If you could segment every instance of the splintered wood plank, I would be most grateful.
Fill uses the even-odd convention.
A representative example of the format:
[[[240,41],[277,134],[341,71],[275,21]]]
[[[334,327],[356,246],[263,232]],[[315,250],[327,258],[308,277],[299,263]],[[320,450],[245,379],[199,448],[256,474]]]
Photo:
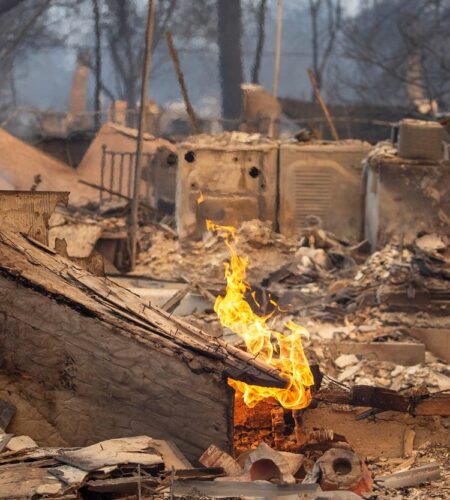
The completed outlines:
[[[146,451],[149,449],[152,450],[153,440],[145,436],[139,436],[137,437],[123,438],[113,439],[75,450],[63,450],[56,458],[61,461],[79,468],[85,471],[93,471],[107,466],[129,464],[139,464],[147,466],[154,466],[164,464],[161,455]]]
[[[77,446],[119,436],[147,435],[159,439],[172,439],[189,460],[197,459],[212,442],[226,451],[231,451],[233,427],[232,420],[233,394],[226,381],[228,377],[259,385],[281,387],[287,383],[274,368],[253,358],[252,355],[211,336],[187,323],[143,302],[137,295],[104,278],[93,276],[70,261],[18,234],[0,231],[0,353],[7,369],[21,370],[33,383],[23,378],[19,381],[21,391],[44,417],[49,420],[66,443]],[[38,384],[45,389],[45,399],[39,398],[32,384]]]

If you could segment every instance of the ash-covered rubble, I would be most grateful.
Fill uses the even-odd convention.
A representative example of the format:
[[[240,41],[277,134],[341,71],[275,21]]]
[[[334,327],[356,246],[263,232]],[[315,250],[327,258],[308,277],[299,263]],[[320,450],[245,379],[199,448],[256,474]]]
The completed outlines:
[[[450,371],[447,366],[449,338],[448,302],[449,244],[447,237],[433,234],[421,234],[409,246],[397,241],[370,255],[366,242],[352,246],[320,228],[306,228],[298,239],[290,240],[272,231],[269,225],[258,221],[249,221],[238,228],[236,242],[239,254],[249,256],[249,284],[255,289],[259,300],[262,293],[276,299],[283,311],[282,315],[274,314],[271,326],[279,327],[278,323],[291,319],[306,327],[310,334],[308,352],[326,374],[347,385],[358,384],[378,386],[398,391],[425,386],[429,392],[450,390]],[[179,275],[209,285],[216,293],[223,293],[223,264],[229,256],[221,236],[209,234],[200,242],[182,245],[172,236],[149,232],[153,242],[143,256],[139,273],[151,269],[150,274],[178,279]],[[229,340],[238,344],[240,340],[222,328],[212,309],[212,299],[210,311],[191,314],[190,321],[216,336],[224,335]],[[428,338],[431,333],[437,340]]]
[[[445,361],[445,350],[450,324],[448,317],[450,266],[450,250],[448,237],[435,234],[420,234],[411,244],[396,240],[370,256],[367,242],[352,246],[314,224],[304,229],[298,238],[290,239],[275,232],[270,223],[253,220],[243,223],[236,231],[235,244],[237,253],[249,259],[248,282],[256,293],[255,307],[266,313],[272,312],[271,327],[277,330],[277,324],[291,319],[307,328],[311,336],[305,346],[310,362],[318,365],[332,387],[342,387],[349,392],[353,386],[373,386],[415,396],[450,390],[450,371]],[[193,314],[186,319],[214,336],[221,336],[238,346],[240,340],[221,327],[213,310],[214,298],[224,290],[224,264],[230,257],[222,234],[206,233],[201,241],[179,241],[171,227],[171,222],[161,218],[143,221],[146,213],[142,213],[139,231],[139,251],[138,264],[133,274],[174,282],[197,284],[207,290],[210,307],[207,311]],[[125,232],[127,227],[126,206],[114,206],[97,216],[87,209],[59,211],[50,221],[50,237],[62,237],[86,246],[92,240],[89,252],[95,247],[95,242],[108,234]],[[372,477],[384,476],[394,473],[400,468],[412,469],[437,459],[442,467],[449,461],[445,445],[438,449],[435,442],[415,448],[413,456],[383,461],[377,456],[363,459]],[[232,482],[231,491],[239,483],[254,482],[249,475],[249,466],[241,465],[242,475],[212,472],[210,479],[217,479],[214,483]],[[315,464],[322,454],[317,452],[303,456],[303,475],[292,484],[303,485],[305,478],[313,473]],[[184,495],[201,486],[194,482],[200,478],[194,474],[191,485],[178,483],[178,494]],[[448,476],[440,474],[440,484],[433,483],[433,492],[448,492]],[[381,486],[377,498],[389,498],[392,491],[400,498],[407,498],[396,488],[390,490]],[[448,417],[436,416],[440,433],[450,428]],[[418,496],[432,490],[430,485],[404,491]],[[432,330],[433,335],[441,335],[442,342],[434,342],[424,335]],[[216,486],[205,487],[204,494],[216,492]],[[277,484],[276,478],[270,478],[269,483]],[[278,312],[271,299],[278,303]],[[77,237],[69,232],[78,230]],[[353,412],[345,418],[355,418]]]
[[[448,237],[432,234],[422,234],[410,245],[406,246],[399,243],[392,243],[371,255],[361,264],[355,264],[343,270],[328,272],[320,284],[298,284],[294,290],[298,290],[297,301],[302,297],[303,305],[295,304],[292,313],[295,319],[306,327],[311,333],[310,347],[324,372],[345,383],[368,384],[399,390],[426,385],[430,391],[444,391],[450,389],[450,371],[447,363],[450,358],[449,315],[450,300],[449,291],[450,250]],[[289,298],[295,296],[291,288],[288,293]],[[313,300],[304,299],[309,295],[315,295]]]
[[[261,279],[260,262],[268,262],[261,252],[269,252],[264,240],[253,238],[242,243],[237,239],[243,255],[248,255],[257,272],[250,270],[249,284],[261,286],[275,297],[284,311],[283,322],[290,318],[306,327],[310,333],[308,351],[324,372],[341,383],[370,385],[392,389],[397,391],[425,386],[429,392],[450,390],[450,371],[447,364],[449,353],[448,284],[450,267],[450,250],[448,238],[434,234],[421,234],[409,246],[395,241],[370,256],[367,244],[351,246],[319,228],[306,228],[298,241],[289,241],[279,236],[274,246],[285,261],[278,269],[268,273]],[[192,316],[193,321],[216,334],[221,329],[215,315],[202,313]],[[221,260],[226,260],[226,250],[216,236],[211,236],[215,269],[220,279]],[[197,245],[197,251],[203,258],[207,241]],[[277,317],[275,313],[272,325],[277,329]],[[245,235],[245,226],[237,232]],[[252,221],[246,227],[256,227]],[[430,332],[435,338],[429,339]]]
[[[141,252],[139,256],[138,265],[133,273],[169,280],[184,278],[199,281],[206,285],[223,284],[223,276],[224,264],[228,259],[228,251],[222,236],[208,232],[201,241],[179,241],[176,237],[161,231],[155,231],[142,228],[140,240]],[[291,260],[296,247],[296,241],[288,239],[272,230],[270,223],[257,220],[242,222],[236,232],[236,248],[240,255],[249,255],[249,279],[256,284],[263,279],[268,272],[277,270]]]
[[[369,384],[399,390],[426,384],[430,390],[446,390],[450,388],[450,371],[446,363],[450,357],[448,308],[450,304],[448,285],[450,278],[450,250],[448,238],[437,234],[421,234],[409,245],[393,242],[371,255],[366,242],[353,246],[318,227],[305,228],[297,239],[289,239],[272,230],[270,223],[255,220],[244,222],[236,231],[236,248],[239,254],[249,258],[248,282],[256,291],[259,301],[272,310],[267,297],[275,299],[283,310],[310,332],[309,350],[326,373],[344,383]],[[198,284],[211,291],[209,311],[193,313],[189,319],[215,336],[225,335],[231,340],[239,341],[222,329],[212,309],[215,295],[223,292],[224,263],[228,260],[228,250],[220,234],[207,232],[201,241],[179,241],[170,226],[156,222],[140,226],[138,264],[133,274],[163,280]],[[126,228],[125,207],[113,207],[102,216],[87,211],[60,212],[51,217],[51,232],[82,226],[85,247],[88,242],[86,226],[93,228],[100,226],[103,232],[120,232]],[[272,321],[276,328],[278,318],[276,313]],[[65,237],[69,243],[81,239]],[[94,240],[100,237],[96,232]]]

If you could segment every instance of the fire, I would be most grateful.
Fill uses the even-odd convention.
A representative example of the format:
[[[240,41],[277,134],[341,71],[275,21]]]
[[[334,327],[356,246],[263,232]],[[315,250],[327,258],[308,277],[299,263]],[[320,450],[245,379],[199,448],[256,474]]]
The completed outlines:
[[[255,313],[245,298],[246,292],[251,291],[250,287],[246,282],[246,271],[248,267],[248,259],[238,255],[234,243],[236,241],[235,228],[227,226],[219,226],[207,220],[207,229],[215,231],[219,231],[224,235],[226,244],[230,253],[230,261],[225,264],[225,277],[227,284],[225,296],[218,296],[215,303],[214,308],[222,325],[228,328],[243,339],[249,352],[259,359],[278,369],[283,377],[288,381],[287,387],[283,389],[254,386],[240,381],[229,379],[229,384],[236,390],[242,393],[246,406],[253,407],[259,402],[268,398],[275,398],[284,408],[293,409],[299,409],[307,407],[311,400],[310,387],[315,383],[304,352],[302,342],[303,337],[308,338],[308,333],[306,329],[290,321],[284,325],[289,333],[284,334],[271,329],[268,323],[274,313],[261,316]],[[257,305],[253,292],[254,301]]]

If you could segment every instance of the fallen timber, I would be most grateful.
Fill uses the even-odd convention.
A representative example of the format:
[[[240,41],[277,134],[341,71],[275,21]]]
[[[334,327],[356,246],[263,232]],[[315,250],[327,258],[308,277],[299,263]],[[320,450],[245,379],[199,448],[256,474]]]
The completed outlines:
[[[404,395],[392,390],[378,387],[363,385],[356,385],[347,390],[334,388],[332,389],[322,389],[315,394],[314,398],[325,403],[345,404],[360,407],[368,407],[383,411],[391,411],[406,412],[416,416],[450,416],[450,394],[437,393],[433,394],[422,394]]]
[[[0,361],[5,371],[23,374],[22,393],[57,430],[69,444],[78,446],[113,437],[146,434],[159,439],[172,439],[188,458],[196,458],[212,443],[230,451],[232,446],[234,394],[225,381],[229,377],[259,385],[281,387],[286,383],[274,369],[241,350],[211,336],[162,310],[145,303],[136,295],[105,278],[94,276],[66,258],[25,236],[4,229],[0,234]],[[43,388],[43,392],[36,395],[35,384]]]

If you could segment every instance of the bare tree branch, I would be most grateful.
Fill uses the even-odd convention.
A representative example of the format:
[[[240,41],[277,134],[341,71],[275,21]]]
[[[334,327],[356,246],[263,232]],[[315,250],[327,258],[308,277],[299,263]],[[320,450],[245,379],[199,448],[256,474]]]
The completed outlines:
[[[25,37],[28,32],[33,26],[36,22],[39,17],[43,14],[50,4],[51,0],[45,0],[42,4],[36,11],[34,14],[24,26],[15,39],[12,44],[3,51],[0,55],[0,64],[19,46]]]
[[[2,15],[17,7],[19,4],[23,3],[24,0],[0,0],[0,15]]]

